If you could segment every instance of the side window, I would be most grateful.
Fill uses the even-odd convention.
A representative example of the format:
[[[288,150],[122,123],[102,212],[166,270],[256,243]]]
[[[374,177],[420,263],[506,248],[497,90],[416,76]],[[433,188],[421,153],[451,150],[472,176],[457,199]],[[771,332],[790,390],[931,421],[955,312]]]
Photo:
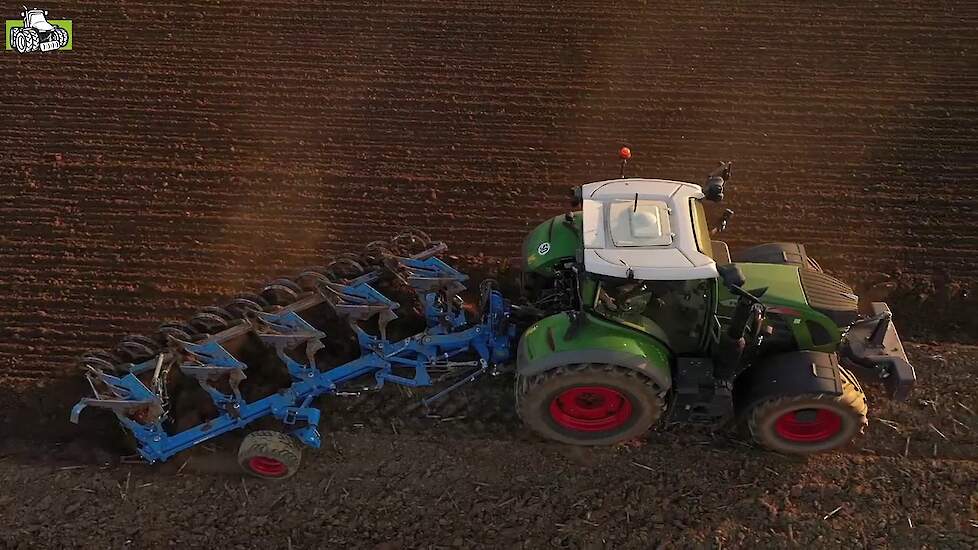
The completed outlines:
[[[615,279],[601,281],[594,310],[604,316],[645,332],[661,340],[678,353],[695,351],[699,346],[706,326],[707,313],[710,308],[712,287],[709,280],[667,281],[646,281]]]

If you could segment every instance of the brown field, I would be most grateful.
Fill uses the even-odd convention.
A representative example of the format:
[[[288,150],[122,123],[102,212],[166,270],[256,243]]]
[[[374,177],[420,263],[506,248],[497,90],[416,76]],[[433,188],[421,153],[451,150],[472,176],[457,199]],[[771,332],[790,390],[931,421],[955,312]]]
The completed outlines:
[[[964,2],[670,2],[328,2],[140,2],[77,2],[49,6],[52,18],[74,20],[75,50],[32,55],[0,52],[4,91],[0,112],[0,438],[0,488],[0,516],[0,545],[165,546],[168,542],[307,547],[337,545],[392,547],[610,547],[788,545],[898,547],[974,547],[978,517],[978,353],[966,344],[978,341],[974,285],[978,280],[978,6]],[[162,320],[185,317],[200,306],[411,226],[447,241],[464,266],[516,256],[523,234],[540,220],[565,210],[568,187],[617,175],[616,149],[623,143],[633,148],[629,174],[699,182],[720,159],[735,162],[726,206],[737,212],[725,239],[734,247],[775,240],[801,241],[827,269],[892,302],[918,365],[922,388],[910,404],[879,404],[872,414],[899,423],[899,429],[874,421],[865,448],[804,463],[762,454],[737,443],[668,431],[642,448],[577,452],[526,438],[513,419],[399,433],[369,425],[358,439],[355,418],[339,427],[344,453],[322,451],[297,483],[266,489],[249,481],[250,497],[236,475],[197,472],[97,467],[107,456],[64,448],[66,439],[89,437],[63,422],[78,386],[72,361],[86,349],[112,346],[124,334],[150,331]],[[333,538],[304,534],[309,516]]]

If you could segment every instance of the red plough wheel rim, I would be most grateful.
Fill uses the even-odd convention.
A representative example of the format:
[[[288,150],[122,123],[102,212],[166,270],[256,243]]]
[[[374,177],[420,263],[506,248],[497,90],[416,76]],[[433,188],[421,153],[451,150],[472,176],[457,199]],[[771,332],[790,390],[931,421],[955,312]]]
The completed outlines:
[[[277,477],[285,475],[287,471],[285,464],[273,458],[260,456],[251,458],[248,462],[249,468],[258,474],[273,477]]]
[[[602,386],[583,386],[569,389],[559,394],[550,404],[550,413],[554,421],[559,425],[570,430],[590,432],[606,431],[620,428],[631,418],[633,410],[630,400],[617,390]]]
[[[842,427],[842,418],[834,412],[826,409],[813,409],[809,408],[791,411],[779,417],[775,424],[775,428],[779,436],[789,441],[807,443],[815,443],[823,441],[832,437],[839,433]]]

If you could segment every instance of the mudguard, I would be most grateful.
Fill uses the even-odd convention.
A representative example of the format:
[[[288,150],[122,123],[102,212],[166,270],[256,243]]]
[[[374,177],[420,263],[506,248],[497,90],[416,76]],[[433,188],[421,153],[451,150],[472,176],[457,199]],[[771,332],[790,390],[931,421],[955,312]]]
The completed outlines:
[[[653,338],[586,313],[573,312],[557,314],[543,319],[526,330],[520,340],[517,352],[517,373],[522,376],[532,376],[563,365],[589,363],[611,364],[641,372],[656,382],[659,387],[665,390],[671,387],[671,355],[667,348]]]
[[[843,394],[843,379],[836,354],[812,351],[797,351],[778,354],[766,357],[752,366],[734,382],[735,407],[739,413],[750,411],[758,403],[778,396],[820,393],[837,396]]]

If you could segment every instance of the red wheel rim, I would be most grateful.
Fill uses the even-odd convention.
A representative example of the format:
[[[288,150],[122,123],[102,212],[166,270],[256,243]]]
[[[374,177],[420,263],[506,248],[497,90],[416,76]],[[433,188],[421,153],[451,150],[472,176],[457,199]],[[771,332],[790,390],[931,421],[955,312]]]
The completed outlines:
[[[842,418],[834,412],[826,409],[805,408],[788,412],[778,418],[775,425],[775,429],[780,437],[789,441],[807,443],[817,443],[828,439],[839,433],[842,427]]]
[[[274,477],[284,476],[287,471],[286,465],[280,461],[273,458],[257,456],[248,460],[248,465],[251,470],[260,475]]]
[[[632,415],[633,409],[630,400],[617,390],[602,386],[582,386],[566,390],[553,399],[550,405],[550,415],[559,426],[575,431],[596,432],[617,429],[624,425]]]

